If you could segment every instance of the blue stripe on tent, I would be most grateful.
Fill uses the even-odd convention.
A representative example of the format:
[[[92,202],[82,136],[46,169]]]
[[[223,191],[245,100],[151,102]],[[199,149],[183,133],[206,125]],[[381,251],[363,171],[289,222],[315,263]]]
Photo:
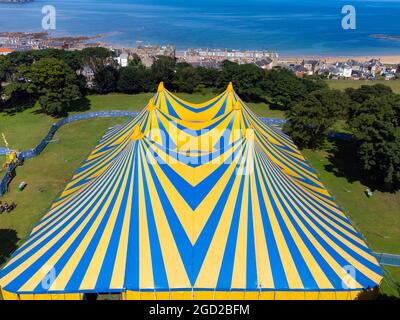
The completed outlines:
[[[343,267],[350,265],[345,259],[341,256],[323,239],[305,219],[302,215],[298,215],[298,217],[312,235],[316,238],[318,242],[339,264]],[[349,253],[345,246],[331,235],[326,233],[325,233],[333,242],[356,259],[358,259],[350,253]],[[377,274],[381,274],[379,267],[373,264],[368,261],[368,265],[370,265],[372,270],[376,272]],[[367,276],[362,275],[362,280],[370,285],[373,281],[366,277]],[[304,214],[318,226],[313,218],[304,212]],[[364,284],[359,281],[358,277],[360,274],[359,270],[357,273],[357,281],[362,284]],[[361,259],[365,260],[364,258]]]
[[[62,237],[45,253],[37,260],[33,263],[23,272],[10,283],[5,288],[11,291],[15,292],[25,283],[37,272],[41,269],[52,255],[56,252],[58,248],[64,244],[67,240],[79,226],[83,221],[85,217],[81,217],[79,221]],[[42,292],[44,293],[48,290],[44,289],[41,282],[36,288],[34,292],[38,293]],[[72,245],[66,251],[71,251],[71,255],[75,250],[72,250]],[[89,228],[94,219],[93,217],[89,222]],[[81,232],[82,237],[87,233]],[[28,258],[24,256],[23,262]],[[40,249],[40,247],[36,247],[36,251]],[[62,270],[61,269],[54,269],[56,270]],[[63,259],[66,259],[65,255]],[[79,240],[78,244],[81,242]]]
[[[260,204],[260,208],[262,220],[264,228],[265,238],[267,245],[270,261],[271,267],[274,283],[276,289],[288,289],[288,284],[285,273],[277,246],[272,228],[269,220],[268,213],[264,200],[262,191],[260,185],[259,176],[263,174],[255,166],[254,171],[256,182],[258,197]]]
[[[253,290],[258,289],[258,276],[256,259],[255,248],[254,228],[253,219],[253,209],[251,197],[252,193],[257,191],[251,189],[250,178],[249,181],[249,189],[248,208],[247,241],[246,264],[246,290]]]
[[[102,267],[96,284],[96,288],[101,288],[105,289],[110,288],[110,285],[112,278],[114,270],[115,262],[118,250],[121,235],[123,224],[125,214],[127,214],[127,202],[130,188],[129,187],[133,173],[134,163],[132,160],[132,164],[128,172],[127,185],[126,185],[116,221],[109,244]]]
[[[303,191],[302,195],[307,201],[304,202],[305,205],[309,204],[316,208],[314,204],[315,201],[319,200],[318,203],[323,209],[329,212],[343,222],[345,222],[349,223],[349,221],[343,216],[335,212],[327,206],[322,203],[329,204],[322,199],[318,198],[314,198],[309,194]],[[335,221],[339,224],[344,228],[348,230],[348,231],[361,238],[361,236],[354,230],[341,223],[340,221]],[[285,180],[289,183],[289,185],[294,187],[295,192],[299,192],[299,186],[296,185],[286,177],[285,176]],[[283,174],[281,171],[277,171],[277,174],[283,176]],[[336,207],[332,205],[332,207],[336,208]]]
[[[78,196],[74,198],[72,206],[70,202],[63,204],[52,214],[42,219],[36,226],[37,228],[40,224],[40,229],[36,231],[32,234],[30,238],[25,244],[29,243],[35,235],[57,217],[63,213],[67,210],[71,211],[77,208],[80,204],[85,202],[85,198],[89,195],[93,195],[96,191],[99,186],[101,187],[102,183],[107,180],[111,175],[112,177],[119,167],[122,158],[120,156],[120,160],[116,161],[112,165],[107,171],[106,173],[96,178],[96,180],[92,180],[94,187],[89,184],[84,190],[80,192]],[[69,197],[66,196],[61,198],[63,199]],[[87,199],[92,200],[92,197]],[[47,221],[49,221],[45,224],[42,224]],[[91,188],[88,187],[91,186]]]
[[[201,136],[204,132],[204,129],[196,130],[189,129],[175,121],[162,112],[160,110],[160,114],[164,116],[170,125],[171,125],[185,132],[185,133],[195,137]],[[215,128],[223,122],[229,115],[230,114],[226,114],[226,115],[211,125],[207,127],[207,131],[213,130]]]
[[[301,228],[294,218],[293,215],[289,214],[288,217],[298,233],[300,237],[320,267],[331,283],[334,288],[339,288],[342,284],[342,280],[326,261],[325,259],[319,252]],[[296,216],[299,216],[299,212],[289,200],[288,203],[292,210],[295,212]],[[308,289],[314,289],[312,288],[305,288]]]
[[[185,199],[187,203],[193,210],[197,208],[199,204],[203,201],[206,195],[213,189],[215,185],[218,181],[224,174],[230,165],[228,164],[221,164],[211,175],[207,177],[203,180],[197,185],[193,186],[171,168],[167,165],[161,165],[160,167],[165,174],[168,178],[174,185],[177,190]],[[193,195],[189,198],[184,196],[187,194]]]
[[[80,211],[68,218],[68,220],[63,223],[56,229],[51,232],[47,237],[43,239],[22,256],[18,259],[4,268],[4,269],[0,271],[0,277],[3,277],[9,273],[15,267],[20,264],[24,262],[40,250],[41,247],[53,238],[71,222],[78,214],[79,216]],[[84,220],[84,216],[78,220],[78,222],[72,227],[74,231]],[[63,237],[64,240],[60,240],[52,246],[57,248],[57,247],[63,244],[67,238]],[[12,257],[16,256],[19,252],[23,250],[31,244],[27,243],[17,251],[13,255]],[[99,192],[99,198],[105,193],[105,189]],[[92,210],[96,203],[94,203],[88,210]],[[92,199],[93,197],[86,201],[88,204]]]
[[[234,173],[230,178],[214,209],[211,214],[198,239],[196,243],[194,248],[193,265],[193,272],[195,277],[193,283],[195,283],[203,263],[211,242],[216,229],[219,223],[227,201],[229,197],[232,187],[236,179],[236,175]],[[240,162],[241,158],[237,161]],[[243,157],[243,153],[241,156]]]
[[[167,155],[178,161],[187,165],[194,168],[201,166],[205,163],[208,163],[224,154],[226,152],[223,150],[217,150],[211,153],[207,153],[195,156],[189,156],[184,153],[179,153],[173,150],[169,150],[162,146],[161,145],[144,140],[144,142],[149,149],[148,151],[153,155],[159,165],[163,165],[168,164],[158,156],[156,151],[151,147],[154,146],[159,149]],[[236,149],[233,151],[237,152],[238,148],[243,142],[241,138],[232,143],[229,148]],[[228,162],[229,158],[226,157],[224,163]]]
[[[305,288],[318,288],[317,284],[300,252],[297,245],[292,236],[278,208],[274,198],[273,197],[271,188],[266,188],[268,194],[270,199],[271,204],[274,210],[277,220],[286,242],[290,250],[291,255],[293,259],[295,267]],[[273,174],[270,170],[267,165],[263,165],[267,173],[266,176],[269,181],[276,196],[287,216],[291,215],[285,204],[281,201],[274,184]]]
[[[231,288],[234,263],[235,256],[237,243],[237,239],[241,207],[242,198],[243,196],[244,176],[242,176],[241,179],[238,197],[235,204],[233,216],[227,241],[225,246],[225,250],[219,275],[217,285],[218,290],[224,289],[228,290]]]
[[[296,199],[310,211],[315,213],[315,211],[320,212],[321,210],[317,208],[314,204],[308,201],[305,201],[299,198],[299,192],[291,182],[290,180],[284,178],[284,177],[280,172],[276,172],[276,176],[287,191],[287,195],[292,199]],[[326,224],[336,232],[345,238],[353,244],[363,250],[369,253],[369,249],[365,246],[364,246],[352,239],[336,227],[334,225],[330,220],[334,220],[331,218],[327,219],[329,218],[324,214],[318,217],[323,220],[325,224]],[[351,234],[360,238],[360,236],[355,230],[348,226],[344,225],[339,221],[335,220],[335,224],[336,223]],[[305,212],[304,212],[307,216],[311,216]]]
[[[106,161],[100,161],[101,159],[94,164],[95,165],[99,165],[97,164],[101,163],[100,167],[95,170],[99,171],[105,168],[115,161],[116,157],[117,159],[119,155],[119,153],[116,153]],[[81,180],[71,185],[67,188],[66,187],[66,191],[69,190],[76,188],[82,185],[87,182],[93,180],[89,178],[80,178],[85,174],[81,174],[81,175],[77,177],[76,176],[74,180],[71,181],[72,184],[76,179],[81,179]],[[61,200],[65,197],[63,197],[58,200]],[[87,174],[88,172],[84,173]]]
[[[193,247],[189,238],[179,219],[164,190],[161,185],[159,180],[152,166],[149,166],[150,172],[156,188],[159,199],[160,198],[163,208],[165,214],[176,244],[180,255],[183,262],[190,279],[191,271],[191,260],[193,256]],[[194,283],[191,284],[194,285]]]
[[[191,111],[196,113],[200,113],[209,109],[212,107],[221,100],[224,94],[220,95],[216,100],[205,106],[201,108],[194,108],[188,105],[184,104],[173,96],[169,94],[167,94],[168,98],[171,99],[177,103],[181,106]],[[166,100],[169,102],[167,98]]]
[[[226,95],[225,99],[218,112],[216,116],[217,117],[222,116],[225,112],[226,114],[227,105],[228,95]]]
[[[309,211],[314,212],[321,212],[321,209],[317,208],[313,202],[310,196],[305,193],[302,194],[308,201],[301,200],[298,196],[299,192],[296,188],[296,186],[292,184],[290,180],[285,179],[285,187],[292,192],[287,193],[290,198],[296,197]],[[361,249],[365,251],[366,247],[361,245],[350,238],[342,232],[335,227],[328,219],[329,218],[325,215],[319,215],[319,218],[323,220],[327,225],[349,240],[356,245]],[[335,222],[347,231],[356,237],[361,238],[361,237],[355,230],[350,227],[343,224],[339,221],[335,220]],[[333,213],[330,209],[326,207],[319,203],[322,208],[327,211]],[[311,216],[305,212],[304,212],[307,216]],[[281,178],[283,182],[283,178],[281,175],[280,180]]]
[[[310,167],[305,164],[305,162],[290,156],[286,153],[281,151],[281,147],[282,146],[271,143],[269,139],[266,138],[258,133],[256,133],[257,137],[257,142],[263,146],[264,148],[275,151],[277,157],[279,154],[279,157],[284,166],[288,166],[289,167],[298,174],[304,177],[304,173],[303,173],[297,169],[290,165],[287,165],[287,163],[292,164],[296,164],[302,168],[303,169],[311,173],[316,173],[311,169],[310,171]],[[293,153],[297,154],[296,152]]]
[[[141,170],[141,167],[139,167],[139,143],[136,141],[134,149],[135,158],[134,163],[134,177],[132,193],[133,193],[132,203],[127,204],[131,206],[131,210],[130,223],[128,235],[128,247],[127,249],[126,260],[125,281],[126,289],[131,290],[139,290],[140,283],[139,279],[139,210],[138,203],[139,205],[139,170]],[[142,176],[145,174],[142,170]]]
[[[167,149],[174,149],[177,147],[173,140],[167,137],[168,132],[163,124],[160,119],[158,113],[156,116],[160,131],[164,133],[164,135],[162,135],[163,140],[162,143],[165,147]]]
[[[169,288],[167,276],[162,254],[157,228],[156,227],[153,209],[151,205],[151,201],[147,183],[146,179],[143,179],[145,199],[146,206],[147,220],[149,231],[150,245],[151,251],[153,272],[154,278],[154,289],[164,290]],[[142,171],[144,175],[143,163],[141,163]]]
[[[80,285],[92,260],[100,240],[103,234],[115,205],[117,199],[123,183],[123,177],[118,184],[116,191],[111,195],[112,199],[109,206],[104,214],[98,227],[76,268],[66,286],[66,290],[72,290]],[[101,205],[97,210],[99,214],[103,208]],[[126,168],[127,164],[126,160],[121,168]]]
[[[168,109],[168,113],[173,117],[178,118],[176,119],[181,119],[177,113],[176,114],[175,110],[168,99],[164,99],[166,100],[167,107]]]

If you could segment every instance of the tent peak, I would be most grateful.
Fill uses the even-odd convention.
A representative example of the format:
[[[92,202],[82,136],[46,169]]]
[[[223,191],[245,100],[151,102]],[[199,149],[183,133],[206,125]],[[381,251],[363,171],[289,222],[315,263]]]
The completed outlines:
[[[234,83],[230,82],[227,89],[228,92],[233,92],[234,90],[233,84]]]
[[[155,103],[155,102],[153,98],[152,97],[149,101],[147,108],[149,112],[153,111],[158,108],[156,106]]]
[[[158,88],[158,93],[160,93],[164,91],[165,87],[164,86],[164,82],[160,82]]]
[[[144,135],[141,131],[141,127],[142,126],[138,125],[134,128],[133,133],[131,136],[131,140],[135,141],[138,140],[142,139],[144,136]]]

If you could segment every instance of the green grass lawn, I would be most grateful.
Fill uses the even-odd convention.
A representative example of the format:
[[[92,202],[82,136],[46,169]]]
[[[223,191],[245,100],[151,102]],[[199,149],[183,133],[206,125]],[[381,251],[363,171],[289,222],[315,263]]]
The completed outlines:
[[[345,177],[337,176],[333,170],[331,170],[332,164],[329,158],[329,153],[322,151],[318,151],[304,150],[303,153],[312,166],[317,172],[320,178],[339,204],[345,211],[355,225],[367,239],[372,249],[376,252],[383,252],[396,254],[400,254],[400,193],[386,193],[375,191],[373,198],[368,198],[365,193],[366,186],[359,181],[349,182]]]
[[[378,83],[386,85],[392,88],[392,90],[396,93],[400,93],[400,80],[392,80],[388,81],[384,80],[326,80],[326,81],[330,87],[330,88],[335,89],[343,90],[350,87],[354,88],[358,88],[362,85],[371,85],[378,84]]]
[[[326,186],[337,202],[349,217],[352,222],[365,238],[373,251],[400,254],[400,192],[394,193],[385,193],[376,191],[371,199],[365,195],[366,186],[359,181],[350,182],[347,178],[336,174],[337,170],[332,170],[332,164],[330,160],[331,153],[323,151],[304,150],[303,153],[308,161],[316,171],[324,185]],[[389,296],[394,296],[400,298],[400,268],[390,267],[385,267],[385,279],[380,292]]]
[[[126,122],[126,118],[104,118],[78,122],[64,126],[55,135],[54,140],[39,157],[26,161],[24,165],[17,170],[17,176],[10,185],[10,191],[1,201],[15,201],[19,207],[11,213],[0,215],[0,266],[6,257],[2,256],[14,250],[29,234],[32,228],[49,207],[71,178],[74,172],[79,166],[109,127]],[[338,177],[327,168],[330,164],[328,153],[305,150],[305,155],[337,201],[344,209],[375,251],[400,254],[400,194],[376,193],[372,199],[367,199],[364,194],[365,187],[359,181],[349,182],[345,177]],[[23,150],[33,147],[44,137],[51,125],[55,120],[47,116],[35,113],[33,109],[28,109],[14,115],[0,114],[0,131],[5,133],[11,147]],[[90,96],[82,104],[84,110],[75,113],[106,110],[127,110],[138,111],[146,105],[152,94],[127,95],[121,94],[112,94],[103,96]],[[260,116],[282,118],[283,112],[275,110],[270,110],[266,104],[248,104]],[[199,103],[215,96],[211,93],[203,94],[179,94],[184,99]],[[381,287],[385,293],[391,296],[398,294],[391,281]],[[395,281],[400,282],[400,273],[398,268],[388,268],[388,272]],[[18,192],[17,187],[22,180],[29,184],[24,192]],[[0,157],[1,162],[5,157]]]

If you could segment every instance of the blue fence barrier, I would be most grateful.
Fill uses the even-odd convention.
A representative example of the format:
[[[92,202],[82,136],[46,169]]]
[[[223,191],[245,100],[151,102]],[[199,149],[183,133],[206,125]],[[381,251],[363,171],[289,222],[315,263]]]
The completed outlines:
[[[42,141],[34,148],[30,150],[24,151],[20,154],[23,159],[29,159],[34,157],[40,154],[45,148],[52,139],[53,139],[54,135],[59,128],[67,124],[78,121],[92,119],[96,118],[119,117],[135,117],[139,112],[125,111],[104,111],[102,112],[97,112],[80,114],[67,117],[52,125],[48,133]]]
[[[8,186],[14,177],[15,175],[15,169],[16,167],[14,163],[11,163],[7,170],[6,174],[0,182],[0,196],[4,195],[7,191],[8,190]]]
[[[286,122],[286,120],[285,119],[275,118],[260,118],[263,122],[269,125],[274,125],[278,126],[283,127],[283,126]]]
[[[0,148],[0,155],[6,155],[9,151],[9,149],[5,148]]]
[[[389,254],[385,253],[374,253],[374,254],[378,261],[381,265],[391,266],[400,267],[400,255]]]

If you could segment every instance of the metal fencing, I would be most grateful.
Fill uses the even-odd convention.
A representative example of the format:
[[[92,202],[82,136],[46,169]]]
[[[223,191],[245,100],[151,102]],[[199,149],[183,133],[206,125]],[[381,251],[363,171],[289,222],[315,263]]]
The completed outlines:
[[[15,169],[16,167],[14,163],[11,163],[8,168],[6,173],[2,180],[0,182],[0,196],[4,195],[7,191],[8,190],[8,186],[14,177],[15,175]]]
[[[103,111],[101,112],[96,112],[80,114],[67,117],[52,125],[48,133],[45,137],[35,148],[21,152],[20,154],[23,159],[29,159],[34,157],[40,154],[45,148],[52,139],[53,139],[54,135],[59,128],[67,124],[78,121],[92,119],[96,118],[119,117],[135,117],[139,112],[125,111]]]
[[[391,266],[400,267],[400,255],[389,254],[385,253],[374,253],[374,254],[378,261],[381,265]]]
[[[1,148],[0,146],[0,155],[6,155],[10,150],[6,148]]]

